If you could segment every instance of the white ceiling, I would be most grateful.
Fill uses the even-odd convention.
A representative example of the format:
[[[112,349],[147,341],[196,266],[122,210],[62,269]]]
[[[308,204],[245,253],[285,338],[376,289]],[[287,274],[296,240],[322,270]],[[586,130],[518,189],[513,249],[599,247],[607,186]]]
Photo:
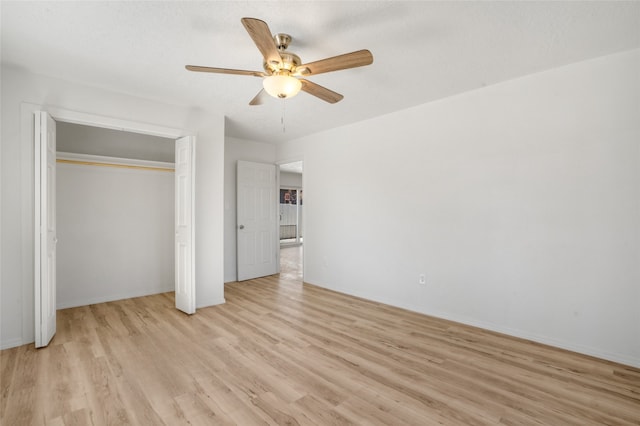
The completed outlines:
[[[2,2],[2,62],[29,71],[165,102],[224,114],[227,118],[226,135],[274,143],[325,130],[566,64],[640,47],[640,2],[517,2],[399,2],[395,1],[229,2],[112,2]],[[364,48],[371,50],[375,62],[370,66],[319,75],[308,79],[345,95],[344,101],[331,105],[304,93],[286,101],[271,99],[263,106],[251,107],[247,104],[261,88],[261,79],[254,77],[186,72],[184,65],[189,64],[252,70],[262,70],[261,55],[239,21],[244,16],[264,19],[272,31],[289,33],[294,37],[289,49],[308,62]],[[284,113],[286,132],[280,121]]]

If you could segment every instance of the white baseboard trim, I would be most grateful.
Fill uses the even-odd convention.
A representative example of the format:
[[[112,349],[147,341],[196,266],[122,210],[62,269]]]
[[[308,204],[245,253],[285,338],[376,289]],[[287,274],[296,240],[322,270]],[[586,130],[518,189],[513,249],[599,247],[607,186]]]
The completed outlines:
[[[67,301],[59,301],[55,309],[65,309],[70,308],[114,301],[157,294],[174,291],[173,284],[171,287],[165,288],[141,289],[134,291],[116,294],[93,297]]]
[[[196,304],[196,309],[206,308],[207,307],[214,306],[226,303],[226,301],[224,297],[222,298],[213,298],[209,300],[198,301],[197,306]]]
[[[491,323],[480,321],[474,319],[437,311],[427,311],[422,308],[394,301],[382,300],[365,292],[347,292],[343,289],[335,288],[319,284],[308,282],[310,284],[330,290],[399,308],[426,315],[503,334],[532,341],[554,347],[601,359],[626,365],[640,369],[640,359],[632,356],[604,351],[600,349],[578,344],[567,342],[544,336]]]
[[[24,344],[21,338],[16,338],[12,339],[9,339],[5,341],[0,341],[0,350],[8,349],[16,347],[21,346]]]
[[[136,291],[110,295],[106,295],[85,299],[70,301],[63,301],[58,303],[56,309],[63,309],[89,305],[139,297],[174,291],[174,287],[173,286],[163,289],[144,289]],[[223,296],[222,298],[214,298],[203,300],[197,300],[196,309],[227,303]]]
[[[421,310],[417,310],[407,307],[406,309],[416,312],[463,324],[472,326],[507,335],[532,341],[554,347],[589,356],[630,366],[640,368],[640,358],[636,358],[620,354],[612,353],[595,348],[583,345],[570,343],[552,338],[498,325],[461,317],[440,312],[425,312]]]

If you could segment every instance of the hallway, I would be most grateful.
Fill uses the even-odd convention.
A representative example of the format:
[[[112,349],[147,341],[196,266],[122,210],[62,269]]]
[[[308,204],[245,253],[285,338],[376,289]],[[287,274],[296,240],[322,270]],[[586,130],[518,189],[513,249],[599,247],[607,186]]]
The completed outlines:
[[[301,245],[293,246],[281,247],[280,252],[280,278],[285,280],[296,281],[302,283],[303,279],[303,246]]]

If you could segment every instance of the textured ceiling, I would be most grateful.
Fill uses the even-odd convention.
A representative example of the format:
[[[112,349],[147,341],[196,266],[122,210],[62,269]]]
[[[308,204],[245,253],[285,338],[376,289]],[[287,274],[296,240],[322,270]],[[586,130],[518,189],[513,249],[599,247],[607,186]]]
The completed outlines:
[[[483,2],[399,2],[393,1],[315,2],[131,2],[2,2],[2,62],[38,73],[178,105],[225,114],[228,136],[271,142],[287,140],[417,105],[518,77],[591,58],[640,47],[640,2]],[[372,51],[375,62],[370,66],[319,75],[308,79],[345,95],[344,100],[332,106],[305,93],[285,101],[270,98],[263,106],[251,107],[247,104],[261,88],[260,78],[186,72],[185,64],[253,70],[262,70],[261,55],[239,21],[244,16],[265,19],[272,31],[289,33],[294,37],[289,49],[308,62],[364,48]]]

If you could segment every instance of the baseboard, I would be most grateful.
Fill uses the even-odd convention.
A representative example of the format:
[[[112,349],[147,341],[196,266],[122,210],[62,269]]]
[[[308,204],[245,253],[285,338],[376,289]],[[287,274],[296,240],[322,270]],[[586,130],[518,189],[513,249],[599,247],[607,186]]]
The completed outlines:
[[[199,309],[208,307],[222,304],[226,303],[226,301],[224,297],[222,298],[213,298],[209,300],[199,301],[196,306],[196,309]]]
[[[640,358],[633,357],[604,351],[591,347],[583,345],[569,343],[552,338],[531,333],[524,331],[501,326],[494,324],[442,313],[443,312],[426,312],[408,307],[406,309],[416,312],[459,323],[503,334],[532,341],[557,348],[562,349],[581,354],[638,368],[640,368]]]
[[[11,339],[4,341],[0,341],[0,350],[8,349],[16,347],[21,346],[24,344],[21,338],[13,338],[15,339]]]
[[[173,287],[166,289],[156,289],[148,291],[139,291],[127,293],[123,293],[114,295],[102,296],[74,301],[69,301],[58,303],[56,309],[64,309],[95,304],[115,301],[132,298],[148,296],[156,294],[175,291]],[[202,301],[198,301],[196,309],[223,304],[226,302],[224,298],[213,298],[211,299]]]
[[[121,293],[117,294],[105,295],[83,299],[70,301],[62,301],[57,304],[56,309],[64,309],[76,307],[115,301],[120,300],[157,294],[173,291],[174,287],[173,286],[166,288],[140,289],[134,291]]]
[[[322,285],[308,282],[310,284],[340,293],[350,295],[383,304],[438,318],[495,332],[518,338],[524,339],[561,349],[633,367],[640,368],[640,358],[616,353],[612,353],[584,345],[569,343],[548,337],[527,332],[469,318],[436,311],[427,311],[419,307],[394,301],[382,300],[364,292],[347,292],[342,289],[338,289]]]

